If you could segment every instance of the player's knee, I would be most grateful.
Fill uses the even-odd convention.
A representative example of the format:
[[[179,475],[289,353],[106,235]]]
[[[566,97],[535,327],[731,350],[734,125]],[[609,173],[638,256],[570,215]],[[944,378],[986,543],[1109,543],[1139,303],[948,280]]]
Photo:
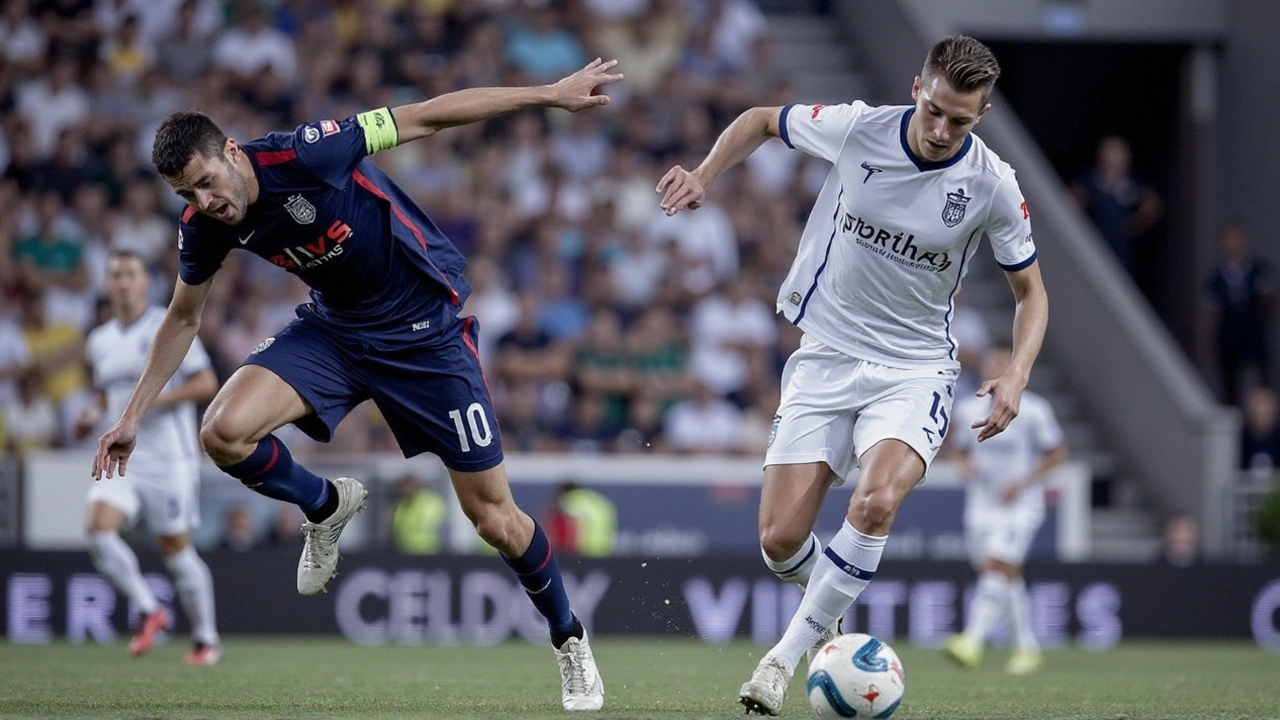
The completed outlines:
[[[189,541],[187,535],[176,535],[174,536],[157,536],[157,543],[160,554],[165,558],[168,558],[178,554],[188,545]]]
[[[788,527],[783,524],[764,524],[760,530],[760,539],[761,547],[766,556],[776,561],[781,561],[794,556],[808,539],[810,534],[809,529]]]
[[[866,526],[858,528],[863,532],[874,531],[876,535],[883,531],[887,531],[895,515],[899,501],[890,488],[881,488],[858,494],[854,500],[854,515]]]
[[[501,551],[508,549],[514,542],[515,526],[505,509],[496,504],[485,504],[478,508],[470,515],[478,535],[488,544]]]
[[[219,465],[228,465],[233,464],[241,459],[239,449],[244,443],[240,433],[231,421],[220,413],[211,413],[206,416],[199,433],[201,444],[206,453]]]

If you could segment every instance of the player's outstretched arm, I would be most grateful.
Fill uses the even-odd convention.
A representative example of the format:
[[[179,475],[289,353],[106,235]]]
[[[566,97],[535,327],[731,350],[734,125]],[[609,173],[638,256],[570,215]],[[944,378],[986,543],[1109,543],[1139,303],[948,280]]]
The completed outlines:
[[[481,121],[530,107],[556,107],[574,112],[608,104],[609,96],[597,93],[601,87],[623,79],[623,74],[609,74],[618,61],[597,58],[582,69],[551,85],[524,87],[470,88],[449,93],[421,102],[392,108],[399,144],[429,136],[442,129]]]
[[[213,281],[212,277],[202,284],[194,286],[178,280],[173,298],[153,341],[142,374],[127,403],[120,419],[99,439],[92,472],[95,479],[100,479],[104,473],[109,479],[118,470],[121,475],[125,475],[127,462],[135,446],[137,426],[165,385],[180,366],[197,334],[203,309]]]
[[[720,135],[707,157],[691,172],[678,165],[672,167],[657,184],[656,191],[664,194],[660,205],[667,215],[673,215],[683,209],[696,209],[701,206],[707,187],[726,170],[745,159],[770,137],[780,137],[779,123],[782,107],[755,107],[744,112]]]
[[[980,430],[977,441],[981,442],[1003,431],[1018,414],[1022,394],[1029,380],[1030,372],[1042,346],[1048,319],[1048,299],[1037,261],[1025,268],[1005,273],[1015,297],[1015,313],[1013,329],[1013,354],[1008,368],[1002,376],[984,381],[977,392],[977,396],[994,395],[991,413],[971,426]]]

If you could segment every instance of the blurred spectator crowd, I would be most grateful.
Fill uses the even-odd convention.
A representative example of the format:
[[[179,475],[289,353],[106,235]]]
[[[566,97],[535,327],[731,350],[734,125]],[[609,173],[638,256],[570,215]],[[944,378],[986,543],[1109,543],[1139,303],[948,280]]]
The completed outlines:
[[[763,16],[750,0],[284,0],[274,2],[201,0],[5,0],[0,30],[0,446],[18,450],[93,442],[71,437],[72,420],[90,396],[82,358],[84,337],[105,315],[101,291],[108,249],[128,246],[150,260],[156,304],[167,303],[177,270],[176,223],[182,205],[149,165],[154,128],[172,110],[199,108],[239,141],[370,108],[410,103],[466,87],[550,83],[598,56],[618,59],[626,81],[610,87],[611,105],[594,112],[531,111],[445,132],[374,158],[425,208],[470,261],[467,273],[475,289],[466,309],[482,323],[480,350],[509,451],[763,453],[778,398],[778,373],[800,334],[773,312],[774,296],[793,256],[802,224],[828,169],[772,140],[722,181],[701,210],[669,218],[658,210],[655,183],[672,164],[695,165],[722,130],[744,108],[798,100],[774,66]],[[223,381],[255,346],[284,326],[308,294],[302,283],[246,252],[230,255],[212,293],[200,333]],[[302,453],[395,451],[394,441],[370,403],[352,413],[329,447],[290,437]]]

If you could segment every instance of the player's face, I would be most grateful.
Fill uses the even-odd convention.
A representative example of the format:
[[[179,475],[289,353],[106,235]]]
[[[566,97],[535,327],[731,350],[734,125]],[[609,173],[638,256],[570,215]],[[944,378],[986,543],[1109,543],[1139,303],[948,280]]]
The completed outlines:
[[[108,264],[104,288],[113,309],[117,314],[130,314],[144,303],[150,279],[145,266],[141,259],[131,256],[122,256],[111,259]]]
[[[908,140],[912,150],[925,161],[936,162],[946,160],[954,155],[990,105],[984,102],[982,91],[963,93],[957,91],[941,76],[926,78],[916,77],[911,94],[916,103],[916,111],[911,118],[908,129]]]
[[[240,151],[234,140],[229,140],[225,152],[215,157],[207,157],[198,152],[193,155],[178,177],[164,177],[178,195],[192,207],[199,212],[229,225],[237,225],[244,219],[250,201],[248,182],[236,162]]]

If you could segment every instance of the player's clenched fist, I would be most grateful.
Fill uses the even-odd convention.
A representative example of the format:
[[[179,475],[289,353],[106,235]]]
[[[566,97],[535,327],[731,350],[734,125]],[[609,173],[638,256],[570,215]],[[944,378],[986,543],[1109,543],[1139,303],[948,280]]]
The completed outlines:
[[[674,215],[681,210],[688,209],[692,210],[701,207],[705,194],[704,184],[694,171],[688,171],[677,164],[671,168],[659,182],[656,188],[656,192],[665,193],[660,204],[665,213],[669,216]]]

